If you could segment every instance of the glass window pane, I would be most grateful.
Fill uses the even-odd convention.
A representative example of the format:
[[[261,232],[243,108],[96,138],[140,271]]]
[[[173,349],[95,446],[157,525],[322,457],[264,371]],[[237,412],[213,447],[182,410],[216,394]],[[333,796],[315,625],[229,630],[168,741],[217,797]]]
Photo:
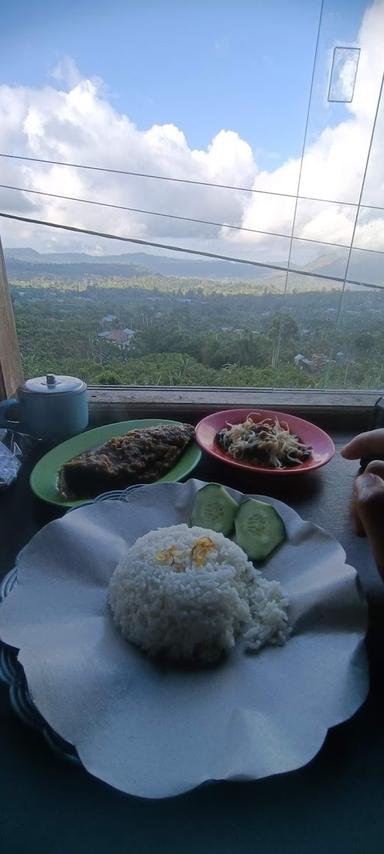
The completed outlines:
[[[350,103],[353,99],[353,97],[359,60],[360,49],[342,46],[334,48],[328,95],[328,101]]]

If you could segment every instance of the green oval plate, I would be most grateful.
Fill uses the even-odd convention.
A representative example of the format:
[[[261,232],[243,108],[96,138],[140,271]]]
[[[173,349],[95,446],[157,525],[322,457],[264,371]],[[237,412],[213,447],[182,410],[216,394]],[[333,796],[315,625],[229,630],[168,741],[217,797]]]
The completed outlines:
[[[101,445],[110,439],[124,434],[136,428],[156,426],[162,424],[180,424],[180,422],[166,419],[143,419],[113,423],[95,428],[75,436],[49,451],[36,465],[32,472],[30,479],[30,484],[33,491],[38,497],[47,502],[63,508],[72,508],[88,503],[91,499],[85,498],[81,500],[71,501],[63,498],[57,488],[57,482],[59,471],[63,464],[84,451]],[[156,482],[176,482],[181,480],[193,470],[201,459],[201,452],[196,443],[192,443],[186,450],[174,466]]]

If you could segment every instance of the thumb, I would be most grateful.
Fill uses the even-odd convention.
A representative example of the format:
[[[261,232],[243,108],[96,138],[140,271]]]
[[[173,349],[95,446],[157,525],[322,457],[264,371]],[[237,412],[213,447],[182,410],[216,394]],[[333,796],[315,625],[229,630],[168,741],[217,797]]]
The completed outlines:
[[[380,573],[384,577],[384,482],[381,477],[371,472],[366,472],[356,479],[355,486],[355,500],[354,504],[355,510],[369,540],[372,551]]]

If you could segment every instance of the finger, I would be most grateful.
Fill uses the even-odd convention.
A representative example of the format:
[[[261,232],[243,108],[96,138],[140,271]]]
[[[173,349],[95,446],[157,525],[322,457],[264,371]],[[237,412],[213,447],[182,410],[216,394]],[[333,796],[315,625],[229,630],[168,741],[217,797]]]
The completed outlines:
[[[365,473],[357,478],[355,486],[355,507],[368,539],[380,573],[384,576],[384,481],[378,475],[371,473]]]
[[[384,461],[378,460],[372,460],[366,467],[364,473],[369,473],[376,474],[384,480]]]
[[[359,536],[365,536],[365,530],[359,515],[357,503],[357,499],[356,482],[355,484],[351,502],[351,511],[356,533]],[[369,473],[376,474],[384,480],[384,461],[376,460],[369,463],[365,469],[365,473]]]
[[[371,456],[384,454],[384,428],[381,428],[360,434],[353,439],[345,446],[341,450],[341,455],[347,459],[359,459],[364,456]]]
[[[351,501],[351,512],[355,530],[356,534],[361,537],[365,537],[365,531],[364,526],[360,518],[357,500],[356,489],[354,490]]]

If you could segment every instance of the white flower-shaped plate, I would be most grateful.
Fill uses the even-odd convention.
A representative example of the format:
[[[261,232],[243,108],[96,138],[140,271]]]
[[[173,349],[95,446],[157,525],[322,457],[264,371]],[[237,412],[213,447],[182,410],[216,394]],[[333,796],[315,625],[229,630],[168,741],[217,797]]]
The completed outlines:
[[[0,639],[19,651],[18,658],[26,677],[30,697],[41,718],[62,739],[74,747],[86,770],[124,792],[146,797],[161,797],[179,794],[209,780],[250,780],[292,770],[306,764],[320,749],[328,728],[350,717],[367,697],[368,681],[364,644],[366,609],[358,589],[356,571],[346,564],[343,548],[325,531],[301,519],[295,511],[276,500],[263,497],[279,511],[287,528],[287,540],[263,570],[267,578],[279,580],[290,600],[289,617],[293,635],[284,647],[267,647],[255,655],[244,655],[240,644],[220,666],[202,669],[178,668],[153,662],[121,638],[112,622],[107,603],[108,582],[119,559],[136,538],[152,528],[188,521],[196,492],[204,484],[193,479],[184,484],[156,484],[129,490],[119,502],[110,497],[73,511],[43,528],[20,554],[17,564],[17,582],[0,607]],[[242,496],[236,490],[229,490],[238,501]]]

